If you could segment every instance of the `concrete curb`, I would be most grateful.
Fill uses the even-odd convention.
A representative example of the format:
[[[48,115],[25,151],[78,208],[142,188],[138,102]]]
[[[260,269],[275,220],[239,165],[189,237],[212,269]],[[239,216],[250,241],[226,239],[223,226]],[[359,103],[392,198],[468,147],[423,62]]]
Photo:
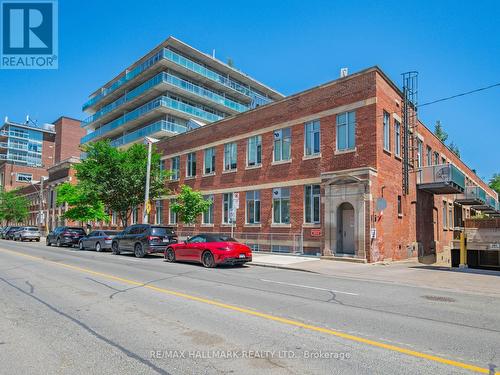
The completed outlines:
[[[318,272],[295,267],[284,266],[266,263],[260,263],[250,262],[246,265],[252,266],[270,268],[280,269],[287,270],[298,271],[303,272],[317,274],[321,274]]]

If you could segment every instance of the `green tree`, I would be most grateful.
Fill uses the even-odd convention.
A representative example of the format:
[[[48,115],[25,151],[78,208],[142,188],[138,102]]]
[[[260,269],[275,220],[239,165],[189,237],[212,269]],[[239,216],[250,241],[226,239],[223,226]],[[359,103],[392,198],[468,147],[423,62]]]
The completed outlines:
[[[441,142],[445,143],[448,138],[448,133],[444,131],[444,129],[442,126],[440,121],[438,120],[435,125],[434,133]]]
[[[212,201],[204,199],[201,193],[197,191],[192,190],[192,188],[184,184],[181,188],[180,194],[176,197],[175,201],[170,208],[178,215],[178,220],[186,224],[191,224],[195,223],[197,217],[201,214],[207,211],[212,203]]]
[[[452,142],[450,142],[449,146],[448,146],[451,152],[452,151],[459,159],[460,157],[460,151],[457,145],[456,145]]]
[[[147,163],[147,148],[141,144],[135,144],[126,150],[120,150],[111,146],[108,140],[88,144],[82,147],[86,155],[85,159],[75,166],[79,189],[86,195],[93,197],[102,203],[106,209],[117,213],[124,227],[125,227],[133,209],[143,203],[145,192],[146,169]],[[160,154],[153,150],[151,160],[150,198],[155,199],[166,193],[164,182],[169,173],[162,171],[160,165]]]
[[[100,201],[94,192],[90,192],[86,190],[80,185],[74,185],[68,182],[67,182],[57,187],[57,204],[68,204],[69,207],[63,216],[68,219],[75,221],[85,222],[100,221],[109,221],[109,216],[105,210],[104,204]]]
[[[489,186],[494,190],[500,195],[500,173],[494,173],[492,177],[489,182]]]
[[[27,218],[29,214],[29,202],[27,198],[21,195],[17,194],[16,190],[9,191],[7,192],[2,190],[0,193],[0,219],[5,221],[7,226],[11,223],[20,223],[24,222]]]

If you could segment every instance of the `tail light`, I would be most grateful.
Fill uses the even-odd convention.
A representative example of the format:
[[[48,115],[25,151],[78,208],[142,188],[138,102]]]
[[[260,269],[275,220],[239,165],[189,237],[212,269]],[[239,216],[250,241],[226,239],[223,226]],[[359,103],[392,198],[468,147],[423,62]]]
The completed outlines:
[[[69,232],[63,232],[62,235],[65,236],[71,236],[71,233]]]
[[[104,239],[105,241],[109,241],[113,239],[110,237],[105,237]]]
[[[148,236],[148,241],[159,240],[160,240],[160,237],[154,236]]]

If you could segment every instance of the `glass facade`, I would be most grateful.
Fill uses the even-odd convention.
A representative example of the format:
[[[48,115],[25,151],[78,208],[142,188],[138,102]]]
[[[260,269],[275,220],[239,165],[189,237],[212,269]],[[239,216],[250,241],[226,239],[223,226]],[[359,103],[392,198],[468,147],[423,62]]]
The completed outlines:
[[[0,130],[1,136],[6,137],[6,141],[0,142],[0,159],[10,161],[14,163],[38,167],[42,166],[43,134],[42,130],[30,129],[9,124],[8,124]]]

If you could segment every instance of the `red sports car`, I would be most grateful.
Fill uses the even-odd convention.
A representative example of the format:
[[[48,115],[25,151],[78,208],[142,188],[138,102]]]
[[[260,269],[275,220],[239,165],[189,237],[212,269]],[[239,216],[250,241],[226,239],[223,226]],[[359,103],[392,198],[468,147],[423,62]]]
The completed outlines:
[[[167,262],[184,261],[201,263],[208,268],[212,268],[222,264],[237,265],[241,265],[252,260],[252,253],[249,247],[224,234],[211,233],[209,234],[199,234],[192,237],[185,241],[170,245],[165,251],[165,258]]]

